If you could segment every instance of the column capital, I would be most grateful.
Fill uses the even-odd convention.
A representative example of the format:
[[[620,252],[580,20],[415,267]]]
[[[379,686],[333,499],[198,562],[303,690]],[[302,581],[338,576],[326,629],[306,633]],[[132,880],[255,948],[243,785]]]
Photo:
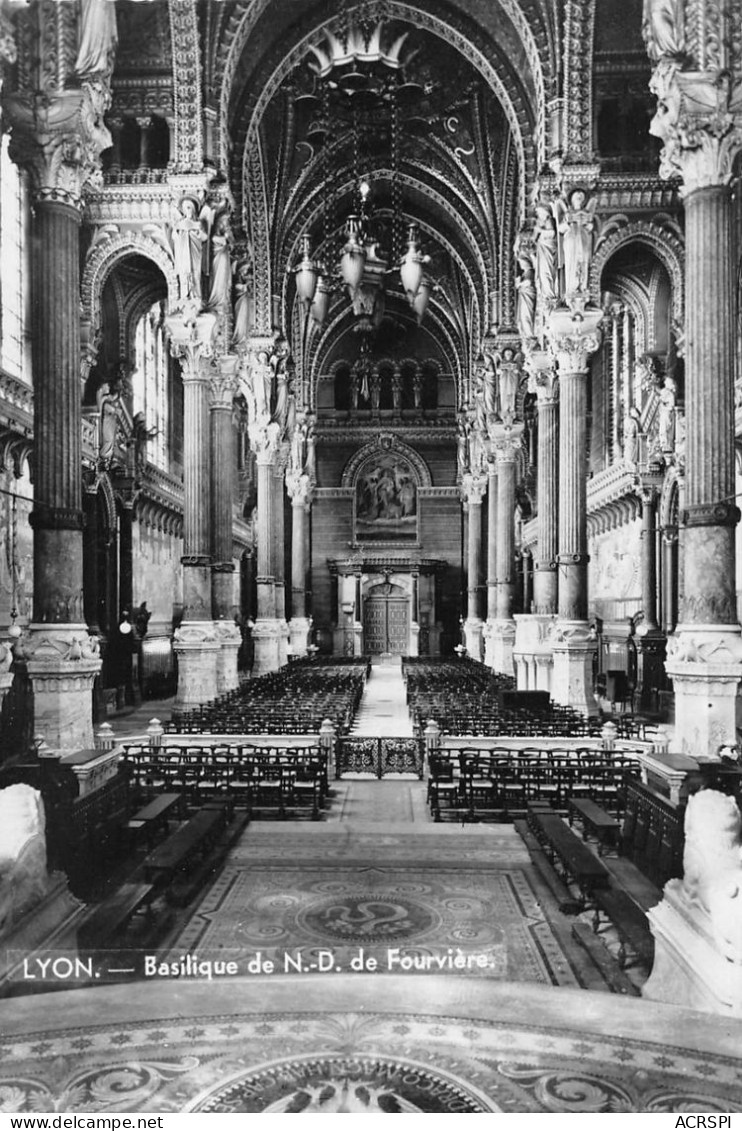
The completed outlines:
[[[167,317],[165,321],[170,340],[170,348],[172,356],[180,360],[182,368],[182,377],[184,381],[208,381],[208,375],[203,371],[202,361],[211,356],[213,335],[217,319],[215,314],[207,312],[201,313],[198,302],[188,300],[178,312]]]
[[[101,152],[112,145],[112,137],[104,122],[104,114],[110,103],[110,89],[106,81],[96,79],[82,82],[79,87],[62,91],[52,96],[42,92],[26,95],[9,95],[3,108],[11,127],[10,156],[15,163],[29,171],[34,197],[40,202],[50,201],[81,209],[83,189],[87,182],[99,172]]]
[[[537,350],[529,353],[526,357],[525,367],[528,374],[528,392],[536,394],[539,408],[548,405],[556,404],[558,400],[558,379],[556,371],[555,359],[551,353],[545,350]]]
[[[286,473],[286,489],[294,507],[304,507],[308,506],[312,498],[312,484],[308,475],[299,472],[295,470],[288,470]]]
[[[558,363],[560,376],[569,373],[583,373],[587,371],[589,356],[599,348],[600,342],[599,326],[603,318],[603,311],[596,309],[586,309],[578,314],[566,309],[553,310],[549,317],[549,340],[552,351]]]
[[[490,426],[489,432],[493,447],[496,463],[500,464],[511,463],[515,461],[521,446],[521,439],[525,426],[520,422],[512,425],[494,424]]]
[[[461,488],[461,493],[463,501],[469,505],[481,505],[487,488],[487,477],[467,473],[462,477]]]
[[[248,432],[251,448],[256,454],[256,459],[259,466],[271,466],[275,461],[276,454],[279,448],[280,438],[280,429],[277,423],[273,422],[264,423],[264,417],[262,421],[256,421],[248,425]]]
[[[240,359],[235,355],[224,355],[218,359],[212,367],[209,384],[209,403],[211,409],[231,411],[234,398],[239,388],[239,380],[237,371]]]
[[[650,88],[657,97],[657,110],[650,126],[650,132],[664,142],[660,163],[660,175],[666,178],[680,175],[683,182],[680,195],[686,196],[699,189],[728,186],[732,180],[735,160],[742,149],[742,76],[725,69],[689,72],[682,70],[677,59],[664,57],[659,60],[650,82]]]

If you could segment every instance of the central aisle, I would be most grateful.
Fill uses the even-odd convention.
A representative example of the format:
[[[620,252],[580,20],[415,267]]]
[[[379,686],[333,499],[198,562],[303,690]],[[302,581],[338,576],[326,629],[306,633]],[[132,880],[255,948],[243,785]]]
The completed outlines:
[[[406,698],[406,690],[399,659],[388,662],[373,661],[359,708],[350,733],[355,736],[364,737],[385,736],[410,737],[414,734]]]

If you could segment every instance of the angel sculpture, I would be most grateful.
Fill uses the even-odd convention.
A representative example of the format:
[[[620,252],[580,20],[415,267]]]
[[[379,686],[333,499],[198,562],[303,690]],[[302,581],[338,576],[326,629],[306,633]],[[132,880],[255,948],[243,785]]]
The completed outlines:
[[[574,296],[589,293],[589,272],[592,257],[596,224],[595,209],[596,203],[595,198],[588,200],[587,193],[583,189],[575,188],[568,193],[566,201],[560,199],[553,203],[553,208],[558,232],[561,238],[561,257],[564,273],[564,298],[568,300]]]
[[[536,295],[534,263],[530,255],[520,254],[517,259],[519,270],[515,280],[516,298],[516,318],[518,330],[522,341],[526,343],[535,337]]]
[[[182,302],[190,298],[200,301],[202,296],[203,245],[208,238],[207,231],[199,215],[199,203],[196,197],[186,195],[182,198],[179,205],[180,217],[173,227],[172,235],[175,269],[179,286],[179,295]]]
[[[534,229],[534,236],[536,248],[535,263],[535,272],[537,291],[540,299],[548,306],[553,305],[558,299],[558,248],[557,234],[554,217],[546,204],[537,204],[536,209],[536,221]]]

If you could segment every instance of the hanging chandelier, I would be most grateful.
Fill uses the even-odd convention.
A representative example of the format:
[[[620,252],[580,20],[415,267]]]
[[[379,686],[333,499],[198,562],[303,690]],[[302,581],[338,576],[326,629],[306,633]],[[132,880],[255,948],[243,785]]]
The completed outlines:
[[[313,61],[309,64],[321,91],[325,131],[329,126],[329,106],[331,96],[340,116],[350,117],[354,170],[358,185],[357,196],[343,226],[345,240],[334,270],[312,253],[310,233],[305,232],[301,238],[299,258],[294,268],[297,296],[311,319],[320,327],[327,317],[333,292],[345,288],[359,333],[369,334],[380,326],[384,314],[387,282],[397,271],[403,292],[419,324],[424,317],[434,285],[426,271],[431,258],[421,250],[417,225],[409,223],[406,248],[400,257],[393,244],[400,245],[401,209],[398,173],[398,96],[411,85],[404,80],[404,62],[400,56],[407,33],[394,37],[386,48],[383,22],[379,21],[372,24],[349,23],[343,36],[326,31],[324,45],[312,47]],[[392,249],[383,251],[373,208],[371,178],[358,174],[361,122],[365,120],[378,130],[382,106],[388,115],[391,151]],[[329,172],[325,153],[323,175],[326,243],[329,226],[327,218]],[[390,269],[390,259],[397,261]]]

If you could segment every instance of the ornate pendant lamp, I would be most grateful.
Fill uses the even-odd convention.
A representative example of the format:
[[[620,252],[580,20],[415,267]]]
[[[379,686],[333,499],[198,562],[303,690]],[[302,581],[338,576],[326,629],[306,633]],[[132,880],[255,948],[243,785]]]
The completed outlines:
[[[313,302],[317,288],[318,278],[318,266],[311,256],[309,233],[304,233],[301,238],[301,257],[295,269],[296,289],[299,300],[308,305]]]

